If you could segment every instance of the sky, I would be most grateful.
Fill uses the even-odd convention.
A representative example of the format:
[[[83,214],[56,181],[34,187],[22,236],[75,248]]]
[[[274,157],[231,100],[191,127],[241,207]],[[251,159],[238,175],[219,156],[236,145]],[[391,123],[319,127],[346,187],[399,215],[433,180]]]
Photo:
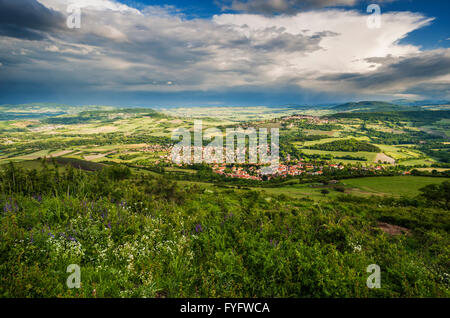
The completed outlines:
[[[16,104],[36,102],[51,102],[75,105],[105,105],[159,107],[202,106],[250,106],[311,105],[366,100],[435,100],[450,99],[450,1],[400,0],[198,0],[0,0],[0,104]],[[375,9],[368,10],[369,5],[378,5],[380,16]]]

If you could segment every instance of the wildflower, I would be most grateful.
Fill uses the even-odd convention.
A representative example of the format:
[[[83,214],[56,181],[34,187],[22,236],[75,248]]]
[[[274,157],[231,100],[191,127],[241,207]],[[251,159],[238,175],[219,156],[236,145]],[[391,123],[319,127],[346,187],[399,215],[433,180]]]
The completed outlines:
[[[362,246],[359,244],[350,242],[350,244],[349,244],[352,248],[354,252],[360,252],[362,250]]]
[[[277,246],[279,242],[280,241],[270,239],[270,244],[274,246],[274,247],[278,247]]]
[[[40,203],[42,202],[42,195],[40,194],[38,195],[33,195],[33,198]]]
[[[225,215],[225,219],[227,219],[233,217],[233,213],[231,211],[226,217]]]
[[[203,230],[201,224],[197,224],[195,229],[197,233],[199,232],[203,232]]]
[[[10,203],[7,202],[4,207],[3,210],[5,213],[12,211],[12,207]]]

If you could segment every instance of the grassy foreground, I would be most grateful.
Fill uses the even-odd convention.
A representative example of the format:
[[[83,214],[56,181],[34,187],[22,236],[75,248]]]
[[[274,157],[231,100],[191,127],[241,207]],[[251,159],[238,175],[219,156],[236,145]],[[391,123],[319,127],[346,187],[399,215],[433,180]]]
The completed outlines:
[[[0,172],[2,215],[0,221],[0,296],[5,297],[430,297],[449,297],[449,214],[444,207],[432,206],[423,199],[361,198],[343,195],[320,203],[305,199],[300,200],[281,195],[268,195],[257,191],[207,188],[196,185],[182,187],[178,184],[156,176],[133,173],[120,166],[107,168],[94,172],[85,172],[68,168],[62,172],[50,166],[38,171],[22,171],[12,165]],[[371,263],[381,266],[382,280],[380,289],[368,289],[365,284],[368,276],[366,269]],[[78,264],[81,268],[81,289],[68,289],[66,268],[69,264]],[[393,236],[382,231],[380,222],[403,227],[404,234]]]

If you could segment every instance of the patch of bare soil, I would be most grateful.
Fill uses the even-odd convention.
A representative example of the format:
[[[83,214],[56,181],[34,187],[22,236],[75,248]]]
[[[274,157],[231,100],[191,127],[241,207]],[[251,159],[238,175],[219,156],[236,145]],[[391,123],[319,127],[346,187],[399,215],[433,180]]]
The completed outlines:
[[[110,154],[115,153],[115,151],[112,151],[112,152],[96,154],[92,155],[84,156],[84,159],[88,161],[90,161],[102,158]]]
[[[10,125],[16,127],[21,128],[25,128],[29,125],[35,124],[38,121],[22,121],[20,122],[13,123]]]
[[[410,234],[410,230],[406,228],[403,227],[390,224],[389,223],[379,222],[378,225],[379,228],[384,232],[389,235],[395,236],[404,234],[408,235]]]
[[[49,155],[48,157],[58,157],[66,155],[74,151],[72,150],[65,150],[55,153]]]
[[[395,164],[395,159],[392,158],[388,156],[383,153],[378,153],[375,159],[376,164],[377,163],[381,161],[382,163],[387,162],[391,164]]]

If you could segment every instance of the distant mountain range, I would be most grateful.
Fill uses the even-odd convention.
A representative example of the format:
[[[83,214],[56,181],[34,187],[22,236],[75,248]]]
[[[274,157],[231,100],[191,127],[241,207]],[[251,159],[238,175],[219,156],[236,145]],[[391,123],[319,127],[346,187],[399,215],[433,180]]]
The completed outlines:
[[[391,102],[377,101],[369,101],[351,102],[338,105],[330,107],[331,110],[338,112],[380,112],[401,111],[424,110],[431,108],[426,106],[436,106],[438,110],[443,107],[439,107],[441,106],[450,105],[450,101],[442,100],[424,100],[420,101],[402,100],[396,100]]]
[[[411,110],[414,106],[399,105],[387,102],[375,101],[362,101],[360,102],[351,102],[331,107],[332,111],[345,112],[371,112],[378,111],[376,112],[398,111],[404,111]]]
[[[429,100],[415,101],[401,99],[390,102],[378,101],[368,101],[350,102],[342,104],[333,103],[323,104],[286,104],[278,106],[266,106],[274,109],[287,108],[295,109],[301,112],[306,110],[319,109],[326,110],[338,113],[346,113],[350,112],[355,113],[382,112],[429,110],[450,110],[450,101],[442,100]],[[0,105],[0,121],[23,119],[38,119],[46,117],[54,117],[62,115],[76,114],[87,111],[111,111],[123,109],[123,107],[96,105],[77,106],[54,103],[31,103],[27,104],[15,105],[8,104]],[[138,107],[128,107],[132,109]]]
[[[116,108],[108,106],[91,105],[89,106],[74,106],[62,104],[54,103],[30,103],[28,104],[24,104],[16,105],[8,104],[0,105],[0,121],[8,120],[27,119],[39,119],[45,117],[53,117],[68,114],[75,114],[83,111],[104,110],[112,110]]]
[[[398,99],[391,102],[397,105],[410,106],[420,106],[439,105],[449,105],[450,103],[450,101],[446,100],[425,100],[415,101],[403,99]]]

